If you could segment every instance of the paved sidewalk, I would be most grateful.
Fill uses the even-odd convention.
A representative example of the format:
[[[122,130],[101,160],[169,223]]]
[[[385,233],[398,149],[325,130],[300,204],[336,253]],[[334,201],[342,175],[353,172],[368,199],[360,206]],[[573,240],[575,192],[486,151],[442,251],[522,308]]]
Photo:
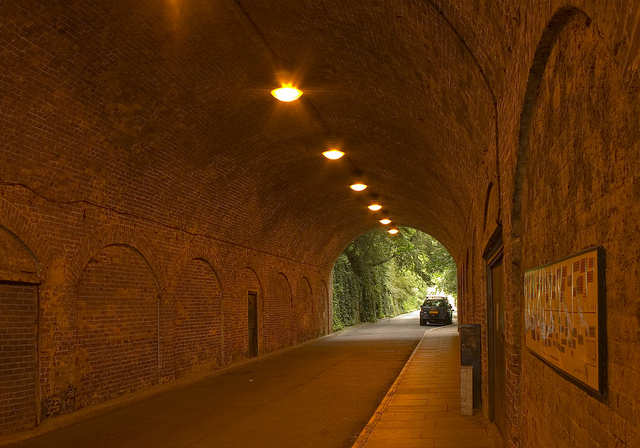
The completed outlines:
[[[464,417],[460,415],[460,353],[458,332],[456,326],[446,326],[427,331],[411,358],[372,418],[352,448],[493,448],[503,446],[494,425],[484,422],[482,416]]]

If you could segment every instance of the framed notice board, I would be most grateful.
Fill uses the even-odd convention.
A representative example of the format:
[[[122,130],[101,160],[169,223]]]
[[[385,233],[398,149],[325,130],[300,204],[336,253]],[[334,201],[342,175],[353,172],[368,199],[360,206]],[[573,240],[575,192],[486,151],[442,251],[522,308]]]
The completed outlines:
[[[602,395],[606,394],[606,321],[605,282],[605,253],[603,248],[598,247],[571,256],[565,259],[537,268],[525,272],[524,283],[526,345],[534,354],[549,364],[557,371],[593,394]]]

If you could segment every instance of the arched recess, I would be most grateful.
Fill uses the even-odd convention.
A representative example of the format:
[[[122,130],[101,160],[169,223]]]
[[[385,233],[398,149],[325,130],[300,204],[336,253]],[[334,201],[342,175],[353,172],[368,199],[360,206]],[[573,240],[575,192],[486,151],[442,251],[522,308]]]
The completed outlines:
[[[178,275],[177,283],[173,293],[173,306],[168,307],[172,315],[173,349],[172,356],[174,361],[175,377],[182,377],[191,371],[213,366],[220,366],[223,361],[223,341],[222,290],[221,284],[217,274],[213,267],[207,260],[200,258],[195,258],[186,263]]]
[[[0,436],[6,434],[33,428],[37,423],[38,407],[38,380],[37,353],[38,287],[39,279],[36,274],[37,260],[31,251],[20,238],[4,226],[0,225],[0,301],[0,334],[1,338],[0,361]]]
[[[76,355],[77,394],[76,409],[154,385],[158,382],[161,359],[159,348],[159,291],[157,279],[145,257],[136,249],[127,245],[114,244],[104,247],[93,255],[81,273],[77,282]]]
[[[268,294],[265,298],[265,302],[264,311],[267,318],[264,323],[264,336],[263,340],[265,352],[281,349],[287,346],[291,345],[292,329],[292,299],[291,286],[287,277],[284,273],[280,272],[275,275]]]
[[[293,326],[294,332],[294,339],[296,343],[300,343],[309,340],[313,337],[314,313],[313,294],[310,282],[307,277],[301,277],[298,284],[296,299],[294,306],[294,322]]]
[[[83,239],[75,251],[71,256],[65,270],[66,280],[67,285],[76,285],[80,276],[93,256],[106,246],[115,245],[128,246],[139,252],[153,273],[161,293],[167,289],[166,281],[168,277],[165,269],[161,262],[162,258],[156,251],[153,244],[140,232],[133,227],[117,224],[108,224],[92,231],[90,235]]]
[[[514,343],[525,345],[525,335],[522,280],[524,271],[556,261],[593,246],[604,246],[607,259],[607,332],[610,339],[618,342],[608,348],[625,347],[617,356],[610,356],[607,371],[612,377],[618,372],[621,378],[633,366],[623,352],[638,346],[640,337],[632,337],[616,323],[616,310],[622,323],[628,322],[630,304],[627,285],[639,284],[637,250],[640,239],[629,234],[627,223],[637,221],[637,213],[633,213],[624,192],[629,183],[628,162],[628,117],[632,115],[614,56],[601,23],[593,23],[585,13],[575,8],[564,8],[557,12],[547,26],[536,51],[529,77],[520,125],[517,166],[515,171],[511,235],[514,239],[510,265],[513,291],[512,330]],[[520,377],[520,391],[508,404],[513,426],[518,425],[517,416],[538,414],[544,417],[530,424],[518,423],[522,430],[520,437],[523,446],[537,446],[564,430],[565,424],[544,411],[553,405],[557,415],[569,415],[577,409],[591,409],[606,422],[614,412],[628,419],[623,401],[639,394],[625,382],[610,382],[609,388],[617,398],[605,406],[556,373],[528,351],[516,346],[510,363],[521,367],[513,372]],[[613,445],[625,437],[615,432],[602,446]],[[606,424],[592,430],[593,434],[604,430]],[[613,267],[626,265],[624,271]],[[508,378],[508,383],[517,385],[516,381]]]
[[[628,330],[630,323],[636,329],[639,317],[633,315],[639,304],[636,291],[640,282],[639,235],[635,229],[638,218],[637,198],[631,196],[634,174],[630,168],[637,160],[637,142],[628,136],[637,134],[637,125],[628,118],[637,115],[638,103],[630,100],[604,26],[597,15],[593,23],[582,13],[574,11],[558,32],[539,82],[530,118],[522,168],[521,211],[519,233],[521,252],[521,272],[553,262],[594,246],[603,246],[606,259],[606,325],[599,325],[598,331],[606,335],[608,355],[606,369],[608,384],[604,396],[586,394],[578,385],[560,376],[526,349],[521,358],[522,400],[520,415],[544,415],[544,410],[553,405],[558,415],[572,415],[579,409],[591,409],[599,418],[589,422],[588,433],[604,433],[598,446],[613,446],[629,436],[620,428],[604,423],[616,419],[638,421],[637,414],[628,404],[637,402],[640,386],[629,377],[629,371],[637,368],[637,363],[627,355],[640,351],[640,332]],[[550,416],[530,425],[523,425],[523,446],[536,446],[563,430],[565,423]],[[523,335],[528,330],[523,319]],[[521,304],[521,293],[516,301]]]
[[[533,113],[536,103],[541,79],[543,75],[553,48],[561,32],[573,18],[579,17],[588,24],[590,20],[586,14],[577,8],[573,7],[564,7],[557,11],[544,29],[535,53],[528,77],[520,120],[516,164],[514,176],[514,182],[511,217],[511,233],[514,238],[519,237],[521,230],[521,207],[524,178],[524,169],[527,163],[530,136]]]
[[[10,203],[0,196],[0,228],[14,237],[35,262],[35,273],[40,276],[41,264],[45,264],[49,262],[51,258],[51,246],[43,239],[39,237],[37,226],[31,220],[24,216],[16,206]],[[8,226],[3,228],[2,224]]]
[[[0,279],[7,281],[11,281],[33,283],[39,283],[40,279],[37,274],[37,267],[38,259],[26,244],[14,233],[0,224],[0,252],[2,256],[0,259]]]

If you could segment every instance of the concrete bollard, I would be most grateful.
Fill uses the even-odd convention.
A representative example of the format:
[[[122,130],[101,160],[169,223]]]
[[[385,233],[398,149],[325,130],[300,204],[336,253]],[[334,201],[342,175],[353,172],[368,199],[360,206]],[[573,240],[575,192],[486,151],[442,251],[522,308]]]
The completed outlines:
[[[461,366],[461,416],[473,416],[473,366]]]

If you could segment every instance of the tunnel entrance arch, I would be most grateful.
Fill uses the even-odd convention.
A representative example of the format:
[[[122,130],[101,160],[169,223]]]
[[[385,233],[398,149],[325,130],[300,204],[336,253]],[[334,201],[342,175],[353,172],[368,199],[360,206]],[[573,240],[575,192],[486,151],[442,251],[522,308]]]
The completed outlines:
[[[363,234],[352,242],[337,259],[334,265],[332,274],[333,294],[333,330],[361,322],[374,321],[384,317],[390,317],[419,309],[425,298],[430,295],[448,296],[451,304],[455,304],[458,291],[457,280],[458,269],[454,260],[446,248],[434,238],[419,230],[408,227],[400,227],[400,232],[394,235],[389,234],[385,226]]]

